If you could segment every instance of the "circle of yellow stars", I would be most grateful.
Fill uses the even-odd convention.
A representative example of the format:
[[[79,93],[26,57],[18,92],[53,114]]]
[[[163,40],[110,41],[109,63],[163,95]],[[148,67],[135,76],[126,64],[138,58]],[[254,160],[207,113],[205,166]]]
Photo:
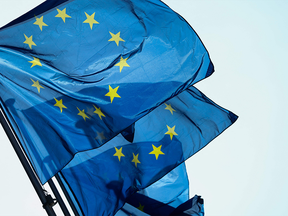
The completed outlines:
[[[83,22],[84,24],[88,24],[92,31],[94,26],[95,25],[100,23],[96,20],[95,21],[96,12],[90,13],[83,11],[86,18]],[[67,14],[66,8],[60,9],[56,7],[57,13],[56,18],[62,19],[63,23],[66,23],[66,19],[71,19],[72,17]],[[109,85],[109,92],[104,96],[110,97],[111,104],[115,98],[122,98],[117,92],[120,86],[113,88]],[[109,31],[111,38],[107,40],[110,42],[115,42],[116,45],[119,46],[120,42],[125,42],[125,40],[120,37],[121,31],[115,34]],[[40,30],[43,31],[45,27],[49,26],[44,20],[44,16],[39,17],[35,16],[35,21],[33,24],[39,27]],[[28,36],[24,34],[25,41],[23,43],[27,45],[32,51],[33,46],[37,46],[33,39],[33,35]],[[123,67],[130,67],[127,62],[128,58],[123,59],[122,55],[119,62],[114,66],[119,66],[119,71],[122,72]],[[33,60],[27,62],[31,63],[31,68],[38,66],[42,67],[42,63],[40,59],[32,55]],[[59,108],[61,113],[64,111],[62,110],[67,108],[63,103],[62,99],[59,100],[55,98],[55,102],[54,106]],[[45,88],[39,83],[39,80],[33,81],[35,80],[31,79],[33,83],[31,86],[36,87],[39,94],[41,92],[40,90]],[[78,113],[77,115],[81,116],[85,120],[91,118],[86,114],[84,109],[80,110],[77,106]],[[95,109],[94,113],[98,115],[102,121],[102,117],[107,117],[102,113],[100,106],[99,108],[93,105]]]
[[[91,13],[83,12],[86,18],[83,22],[84,24],[88,24],[92,31],[94,26],[100,23],[95,20],[95,12]],[[105,94],[105,96],[109,97],[111,104],[115,98],[122,98],[118,93],[119,86],[112,87],[109,84],[108,89],[108,93]],[[153,149],[149,154],[155,156],[156,161],[161,157],[166,155],[161,149],[163,145],[156,146],[152,144],[151,148]],[[113,33],[109,31],[111,37],[107,42],[114,42],[118,47],[121,42],[123,43],[126,41],[120,36],[121,32]],[[72,17],[66,13],[66,8],[61,10],[57,8],[56,9],[58,13],[55,17],[61,19],[65,24],[68,19],[72,19]],[[123,56],[120,56],[119,62],[113,66],[119,67],[120,74],[124,68],[129,68],[130,66],[127,62],[130,58],[123,58]],[[44,22],[44,16],[38,17],[35,16],[36,21],[33,24],[38,26],[41,31],[42,31],[49,25]],[[33,40],[33,35],[29,35],[23,34],[25,39],[24,43],[32,50],[33,46],[37,47],[36,43]],[[63,99],[58,99],[54,98],[55,102],[54,106],[59,108],[60,112],[62,113],[64,109],[68,109],[63,103]],[[43,67],[40,59],[32,55],[33,60],[27,62],[31,63],[31,68],[37,67]],[[164,134],[169,136],[172,141],[173,137],[178,135],[175,131],[175,125],[172,127],[166,125],[168,131]],[[114,156],[118,158],[119,162],[121,162],[121,158],[126,156],[122,153],[123,147],[119,148],[115,147],[115,152]],[[102,120],[102,118],[106,117],[104,113],[102,112],[100,107],[93,105],[94,109],[93,113],[97,115]],[[141,164],[139,157],[139,153],[134,153],[133,151],[132,155],[133,159],[130,161],[135,164],[136,169],[138,165]],[[76,107],[78,111],[77,115],[81,116],[84,121],[91,118],[85,113],[85,110],[80,108]],[[37,88],[37,92],[40,93],[41,89],[45,89],[40,84],[38,80],[34,81],[31,77],[31,81],[34,83],[30,86]],[[94,138],[102,143],[103,140],[107,139],[105,136],[103,130],[101,133],[97,131],[97,136]],[[165,110],[167,110],[172,114],[177,111],[172,108],[171,104],[166,104]],[[143,211],[144,206],[140,204],[139,209]]]
[[[88,24],[91,30],[93,30],[94,25],[99,23],[95,18],[96,12],[90,13],[83,11],[86,18],[83,22],[84,24]],[[108,87],[109,89],[108,93],[105,94],[105,96],[110,97],[111,104],[115,98],[122,98],[117,92],[120,86],[113,88],[109,85]],[[116,45],[119,46],[120,42],[125,42],[125,40],[120,36],[121,32],[115,34],[109,31],[111,38],[107,40],[110,42],[115,42]],[[65,8],[62,9],[56,8],[57,12],[56,18],[61,18],[64,23],[66,23],[66,19],[71,19],[72,17],[68,15]],[[35,21],[33,24],[38,26],[41,31],[46,27],[50,26],[44,22],[44,16],[39,17],[35,16]],[[31,50],[33,49],[33,46],[37,46],[33,39],[33,35],[28,36],[24,33],[25,40],[23,43],[28,45]],[[118,66],[121,74],[123,67],[130,67],[127,62],[128,58],[124,58],[121,56],[119,62],[114,66]],[[31,63],[31,68],[38,66],[43,67],[40,59],[32,55],[33,60],[27,62]],[[68,108],[63,104],[63,100],[58,100],[54,98],[56,102],[53,106],[59,107],[61,114],[63,110]],[[102,121],[102,117],[106,117],[100,109],[102,108],[94,106],[95,110],[94,113],[98,115]],[[33,81],[32,86],[37,88],[38,93],[40,93],[40,90],[45,88],[37,81],[39,80]],[[85,110],[81,110],[77,107],[78,111],[79,111],[77,115],[81,116],[85,121],[90,118],[86,115]]]

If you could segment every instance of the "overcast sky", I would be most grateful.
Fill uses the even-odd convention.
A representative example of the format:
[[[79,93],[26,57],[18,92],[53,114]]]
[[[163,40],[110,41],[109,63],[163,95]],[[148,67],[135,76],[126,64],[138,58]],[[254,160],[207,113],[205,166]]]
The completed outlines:
[[[195,86],[219,105],[232,111],[240,117],[236,123],[202,150],[188,160],[187,165],[190,183],[190,196],[197,194],[203,196],[205,203],[205,211],[207,216],[214,215],[229,216],[233,215],[266,216],[276,216],[287,215],[288,209],[287,201],[288,197],[288,173],[287,169],[288,159],[287,153],[288,135],[287,68],[286,70],[288,43],[288,1],[272,0],[226,0],[164,0],[170,7],[184,17],[199,35],[209,52],[215,67],[215,73]],[[0,185],[0,215],[18,215],[37,216],[46,215],[36,194],[1,127],[0,136],[1,149],[0,154],[0,170],[1,174]],[[0,0],[0,26],[4,25],[41,3],[41,0]]]

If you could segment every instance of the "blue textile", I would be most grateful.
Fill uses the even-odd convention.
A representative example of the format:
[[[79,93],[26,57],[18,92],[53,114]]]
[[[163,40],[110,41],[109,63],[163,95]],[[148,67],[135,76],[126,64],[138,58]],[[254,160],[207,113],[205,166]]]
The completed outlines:
[[[163,177],[148,187],[135,193],[128,197],[124,206],[117,212],[115,216],[147,215],[145,214],[149,212],[149,215],[168,215],[174,211],[178,206],[188,201],[189,199],[189,187],[188,176],[187,176],[185,163],[183,163],[168,173]],[[60,172],[59,174],[60,178],[74,205],[77,209],[78,215],[83,216],[83,213],[80,207],[78,202],[66,181]],[[143,206],[145,213],[138,208]],[[91,203],[87,203],[87,205],[91,205]]]
[[[176,208],[170,215],[171,216],[204,216],[204,203],[203,199],[199,196],[195,195],[192,199],[190,199]]]
[[[205,146],[213,139],[221,133],[237,119],[236,115],[218,106],[195,88],[190,86],[190,88],[166,102],[135,123],[135,130],[133,143],[128,142],[121,134],[99,148],[93,150],[77,153],[74,158],[61,172],[69,185],[82,209],[84,215],[113,215],[128,201],[130,196],[142,190],[161,178],[188,158],[197,152]]]
[[[117,213],[116,216],[129,215],[137,215],[142,206],[142,211],[150,215],[163,215],[161,216],[169,215],[176,208],[183,203],[189,200],[189,184],[185,163],[182,163],[163,177],[148,187],[133,194],[127,198],[126,203]],[[131,207],[126,207],[128,203]]]
[[[200,80],[212,74],[213,67],[206,49],[194,31],[184,19],[159,0],[73,0],[65,1],[51,0],[46,2],[4,27],[0,31],[0,102],[37,174],[43,184],[63,168],[74,156],[78,152],[98,148],[154,109]]]

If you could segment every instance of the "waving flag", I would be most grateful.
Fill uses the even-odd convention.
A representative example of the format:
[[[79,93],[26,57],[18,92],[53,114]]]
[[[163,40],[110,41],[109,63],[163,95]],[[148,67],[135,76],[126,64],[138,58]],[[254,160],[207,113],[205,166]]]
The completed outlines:
[[[196,195],[191,199],[189,199],[189,186],[188,177],[186,171],[185,163],[183,163],[177,167],[162,178],[148,187],[128,197],[124,206],[117,212],[116,216],[140,215],[140,213],[145,213],[149,215],[159,215],[166,216],[174,214],[175,216],[175,211],[179,216],[182,212],[183,215],[202,216],[204,215],[203,201],[200,197]],[[193,212],[191,211],[193,208]]]
[[[198,196],[188,200],[188,180],[183,162],[200,150],[238,119],[233,113],[220,107],[191,85],[213,74],[214,69],[204,45],[190,26],[184,19],[159,0],[50,0],[0,29],[0,104],[21,143],[24,150],[40,180],[43,184],[58,172],[80,215],[93,215],[136,214],[133,210],[141,211],[150,215],[204,215],[202,199]],[[165,196],[161,191],[165,189]]]
[[[145,116],[136,122],[135,127],[134,140],[132,144],[120,135],[116,137],[99,148],[88,151],[78,153],[74,158],[61,172],[64,178],[71,189],[82,209],[84,215],[114,215],[124,204],[134,194],[144,189],[155,182],[208,144],[213,139],[221,133],[237,119],[236,115],[222,108],[217,105],[194,87],[190,87],[189,89],[174,97]],[[140,205],[145,206],[145,202]],[[134,200],[138,202],[139,198]],[[160,215],[167,215],[163,213]]]
[[[163,177],[148,187],[128,197],[125,204],[115,215],[117,216],[144,215],[148,215],[145,213],[149,213],[149,215],[159,215],[160,212],[162,216],[169,215],[177,209],[180,205],[184,203],[189,202],[189,187],[188,176],[187,176],[185,163],[183,163],[168,173]],[[69,186],[61,174],[60,173],[60,178],[73,203],[76,208],[78,213],[80,216],[84,215],[74,194]],[[92,201],[86,204],[91,205]]]
[[[213,66],[206,50],[194,31],[181,17],[159,0],[71,0],[67,1],[51,0],[45,2],[31,11],[7,25],[0,30],[0,90],[1,104],[23,146],[26,153],[42,183],[44,183],[64,167],[74,156],[78,152],[98,148],[154,109],[200,80],[210,75],[213,71]]]

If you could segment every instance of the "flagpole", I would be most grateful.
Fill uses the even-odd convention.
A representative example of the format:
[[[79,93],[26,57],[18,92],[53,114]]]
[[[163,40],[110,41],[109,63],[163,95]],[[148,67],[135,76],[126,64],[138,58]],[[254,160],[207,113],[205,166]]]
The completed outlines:
[[[35,190],[41,202],[43,207],[48,215],[49,216],[56,216],[56,215],[52,207],[57,203],[54,200],[43,188],[35,174],[34,171],[25,156],[21,147],[20,148],[20,143],[13,128],[12,128],[10,123],[6,115],[3,111],[3,109],[0,105],[1,110],[0,113],[0,120],[1,124],[13,147],[19,159]]]
[[[77,209],[76,208],[70,196],[63,183],[59,175],[59,174],[58,172],[55,176],[55,177],[61,188],[61,189],[63,192],[73,212],[75,216],[80,216]]]
[[[52,179],[52,178],[48,180],[48,183],[51,189],[57,200],[58,204],[59,204],[61,209],[65,216],[71,216],[61,196]]]

